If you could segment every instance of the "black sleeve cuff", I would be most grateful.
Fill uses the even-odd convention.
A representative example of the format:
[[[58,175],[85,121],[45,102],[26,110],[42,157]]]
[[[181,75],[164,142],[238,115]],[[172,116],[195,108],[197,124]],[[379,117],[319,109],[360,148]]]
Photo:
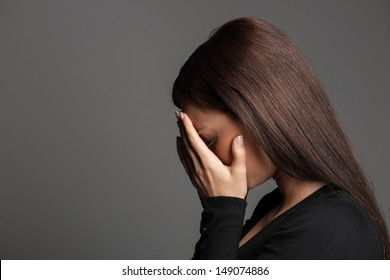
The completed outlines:
[[[245,211],[247,204],[246,200],[240,198],[234,197],[218,196],[220,197],[209,197],[202,200],[203,209],[200,229],[201,237],[198,242],[197,242],[193,259],[237,259],[239,243],[242,230]]]

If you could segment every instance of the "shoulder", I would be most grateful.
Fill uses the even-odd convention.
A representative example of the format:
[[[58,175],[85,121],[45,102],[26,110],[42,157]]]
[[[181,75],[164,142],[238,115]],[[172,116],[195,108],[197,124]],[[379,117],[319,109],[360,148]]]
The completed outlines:
[[[295,218],[307,226],[313,225],[322,229],[342,230],[342,232],[348,232],[354,229],[360,229],[365,231],[376,230],[376,225],[365,210],[359,205],[355,199],[346,192],[338,189],[322,194],[320,194],[306,202],[302,203],[302,206],[298,206],[295,210],[291,211],[291,215],[295,216]],[[308,227],[314,230],[315,228]]]
[[[349,194],[342,190],[336,189],[323,193],[320,192],[291,210],[280,221],[276,235],[288,236],[297,240],[295,246],[303,247],[308,252],[316,252],[316,255],[324,259],[357,259],[361,258],[366,259],[377,258],[381,255],[382,247],[381,237],[377,226],[367,213]]]

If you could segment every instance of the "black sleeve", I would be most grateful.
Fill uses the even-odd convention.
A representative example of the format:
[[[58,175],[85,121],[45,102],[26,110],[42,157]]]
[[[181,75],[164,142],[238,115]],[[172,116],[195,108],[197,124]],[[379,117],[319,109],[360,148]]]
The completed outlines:
[[[203,210],[202,215],[200,233],[201,231],[201,236],[195,247],[195,252],[192,259],[237,259],[238,255],[239,241],[240,241],[245,211],[247,204],[246,200],[234,197],[218,196],[220,197],[211,197],[207,198],[202,201]]]

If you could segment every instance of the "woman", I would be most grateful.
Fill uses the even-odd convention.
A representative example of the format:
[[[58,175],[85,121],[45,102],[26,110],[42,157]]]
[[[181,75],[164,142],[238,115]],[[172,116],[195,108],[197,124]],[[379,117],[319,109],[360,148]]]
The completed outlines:
[[[174,104],[182,110],[176,112],[181,136],[177,138],[177,150],[181,161],[200,197],[203,208],[200,239],[196,245],[193,259],[376,259],[389,258],[389,235],[383,218],[369,182],[360,165],[321,84],[310,65],[293,42],[277,28],[267,22],[249,17],[232,20],[213,32],[207,41],[198,47],[182,67],[173,87],[172,96]],[[247,192],[271,178],[274,179],[278,187],[260,200],[251,218],[244,223]]]

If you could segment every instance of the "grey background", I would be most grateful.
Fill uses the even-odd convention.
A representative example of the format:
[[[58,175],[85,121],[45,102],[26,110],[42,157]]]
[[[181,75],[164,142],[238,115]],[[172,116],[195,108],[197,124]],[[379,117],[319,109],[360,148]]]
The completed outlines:
[[[198,45],[205,41],[212,29],[236,17],[253,16],[265,19],[279,27],[297,43],[312,63],[327,89],[330,98],[375,188],[388,220],[390,215],[390,193],[387,180],[390,155],[389,117],[390,1],[184,1],[29,1],[1,0],[0,6],[0,259],[187,259],[192,256],[194,245],[199,236],[200,206],[197,196],[176,155],[175,138],[178,133],[169,92],[181,66]],[[247,217],[261,196],[276,186],[271,180],[250,193]]]

